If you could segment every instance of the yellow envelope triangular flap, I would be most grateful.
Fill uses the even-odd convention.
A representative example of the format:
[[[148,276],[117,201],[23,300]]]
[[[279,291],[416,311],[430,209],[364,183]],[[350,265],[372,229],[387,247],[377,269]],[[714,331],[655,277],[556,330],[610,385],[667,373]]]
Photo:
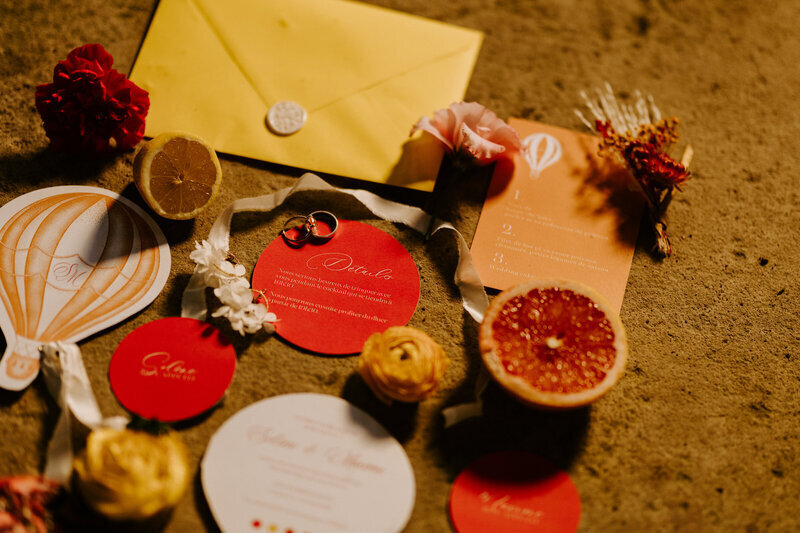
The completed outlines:
[[[404,146],[411,128],[419,118],[462,98],[483,38],[479,32],[454,28],[444,24],[342,0],[293,0],[282,3],[251,0],[229,0],[225,3],[208,0],[161,0],[130,78],[151,93],[151,108],[147,118],[146,134],[151,137],[170,130],[188,131],[204,138],[219,151],[327,173],[428,189],[438,167],[435,150],[429,164],[416,157],[395,168],[398,161],[408,151]],[[284,3],[315,21],[317,11],[333,4],[390,17],[392,21],[412,21],[413,28],[441,28],[452,37],[447,43],[453,46],[435,52],[416,36],[407,43],[415,51],[405,69],[392,68],[368,75],[373,60],[368,51],[372,45],[361,36],[360,27],[375,26],[369,21],[354,21],[346,12],[340,16],[354,23],[348,46],[363,49],[346,59],[337,54],[322,74],[328,79],[318,80],[317,66],[307,64],[306,50],[284,44],[266,55],[247,44],[262,41],[242,31],[220,30],[233,19],[219,22],[217,10],[250,13],[253,18],[269,4],[279,13]],[[300,131],[287,137],[272,134],[263,123],[273,96],[256,87],[256,80],[266,72],[273,55],[294,66],[292,73],[277,77],[269,90],[300,103],[308,112],[307,121]],[[429,173],[411,176],[404,169],[421,169],[429,167]],[[327,24],[319,25],[317,41],[325,41]],[[341,94],[336,98],[329,87],[336,87]],[[383,24],[383,32],[391,32],[393,26]],[[354,69],[346,65],[361,63],[363,68]],[[310,107],[303,99],[321,103]],[[350,76],[355,71],[361,78]]]
[[[246,116],[257,121],[266,114],[266,107],[238,67],[231,62],[228,54],[191,0],[161,0],[131,74],[131,80],[150,93],[151,106],[146,121],[146,135],[152,137],[166,131],[186,130],[202,137],[220,151],[225,139],[235,138],[242,125],[236,123]],[[244,116],[241,110],[248,110]]]
[[[420,68],[349,96],[309,114],[307,123],[297,134],[287,137],[278,137],[261,128],[252,130],[258,140],[253,150],[270,152],[272,161],[313,170],[380,182],[384,182],[402,155],[403,145],[409,138],[411,128],[423,114],[418,109],[434,110],[445,107],[452,101],[442,99],[440,91],[430,91],[431,87],[442,88],[457,97],[463,90],[463,84],[458,84],[458,73],[471,70],[475,54],[465,52],[432,64],[426,64]],[[427,181],[435,178],[438,161],[431,160],[427,173],[408,177],[410,182]],[[259,157],[248,152],[242,156]]]
[[[482,33],[386,9],[343,0],[226,0],[193,0],[234,60],[238,64],[266,105],[283,100],[294,100],[311,111],[419,67],[479,46]]]

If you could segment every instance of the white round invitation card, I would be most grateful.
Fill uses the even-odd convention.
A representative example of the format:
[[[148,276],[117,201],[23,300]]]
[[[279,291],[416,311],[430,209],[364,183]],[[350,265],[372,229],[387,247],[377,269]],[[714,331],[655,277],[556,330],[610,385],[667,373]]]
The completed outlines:
[[[409,520],[415,500],[415,479],[409,460],[401,444],[367,413],[338,397],[312,393],[282,395],[260,401],[241,410],[225,422],[211,439],[202,462],[202,485],[211,510],[221,530],[227,533],[259,532],[326,533],[396,533],[401,531]]]

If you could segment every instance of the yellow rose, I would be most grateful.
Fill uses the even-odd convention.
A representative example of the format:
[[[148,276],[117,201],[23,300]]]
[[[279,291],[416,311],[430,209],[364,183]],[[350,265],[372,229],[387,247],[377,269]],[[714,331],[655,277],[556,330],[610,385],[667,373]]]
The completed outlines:
[[[86,502],[98,512],[112,519],[146,519],[167,508],[174,507],[182,497],[189,483],[189,471],[186,448],[176,432],[159,435],[131,430],[102,429],[94,431],[88,436],[86,449],[74,462],[76,487]]]
[[[383,333],[376,333],[370,336],[365,343],[359,359],[358,370],[370,388],[381,401],[390,404],[393,399],[405,402],[416,402],[426,398],[435,392],[446,370],[448,359],[442,347],[422,331],[409,327],[390,327]]]

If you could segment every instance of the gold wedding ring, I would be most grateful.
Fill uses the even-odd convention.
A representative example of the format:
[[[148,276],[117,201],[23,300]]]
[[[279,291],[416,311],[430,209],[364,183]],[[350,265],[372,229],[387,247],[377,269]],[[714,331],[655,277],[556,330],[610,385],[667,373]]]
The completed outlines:
[[[299,244],[307,240],[311,235],[311,230],[308,224],[308,217],[300,215],[294,215],[285,221],[281,234],[291,244]]]
[[[326,241],[332,238],[338,228],[339,223],[337,218],[333,213],[326,211],[315,211],[307,215],[294,215],[287,219],[283,226],[281,233],[286,241],[291,245],[298,245],[308,240],[315,241]],[[323,234],[319,234],[319,222],[323,222],[330,227],[330,232]]]
[[[315,211],[308,215],[309,227],[313,238],[319,240],[328,240],[333,237],[334,233],[337,231],[339,223],[337,217],[333,214],[327,211]],[[328,234],[319,234],[317,220],[327,223],[326,224],[332,229]]]

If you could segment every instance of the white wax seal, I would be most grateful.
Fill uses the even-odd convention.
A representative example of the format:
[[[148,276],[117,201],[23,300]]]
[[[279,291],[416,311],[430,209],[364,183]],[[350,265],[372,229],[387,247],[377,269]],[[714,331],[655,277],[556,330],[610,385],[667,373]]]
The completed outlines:
[[[295,102],[289,101],[282,101],[275,104],[269,109],[266,119],[266,123],[269,129],[274,133],[280,135],[290,135],[295,133],[303,127],[307,119],[307,114],[305,109]]]

